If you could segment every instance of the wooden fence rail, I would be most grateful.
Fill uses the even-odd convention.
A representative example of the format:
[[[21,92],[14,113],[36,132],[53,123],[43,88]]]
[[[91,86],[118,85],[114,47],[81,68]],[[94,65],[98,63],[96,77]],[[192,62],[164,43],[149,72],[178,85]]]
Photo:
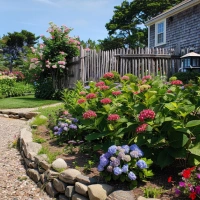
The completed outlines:
[[[173,55],[170,50],[159,48],[150,49],[148,48],[126,49],[116,49],[107,51],[103,51],[89,50],[90,51],[84,50],[81,46],[80,53],[80,57],[73,58],[73,61],[75,61],[75,65],[70,67],[70,70],[73,70],[74,77],[71,79],[70,84],[72,87],[74,80],[81,80],[84,82],[92,80],[97,81],[107,72],[111,71],[115,71],[122,75],[129,73],[133,74],[139,77],[143,77],[143,76],[148,74],[166,76],[170,76],[174,73],[179,71],[180,65],[180,57]]]

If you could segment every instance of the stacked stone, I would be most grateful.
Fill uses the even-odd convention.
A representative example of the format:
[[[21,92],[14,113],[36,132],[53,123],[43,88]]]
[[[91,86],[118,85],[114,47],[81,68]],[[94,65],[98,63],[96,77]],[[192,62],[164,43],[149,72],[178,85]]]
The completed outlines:
[[[26,121],[34,117],[40,113],[38,112],[31,112],[23,113],[19,112],[21,113],[10,111],[2,111],[4,110],[0,111],[0,116],[8,118],[12,118],[17,119],[26,120]]]
[[[57,197],[61,200],[104,200],[113,192],[114,188],[107,184],[98,184],[96,178],[91,178],[87,176],[83,175],[79,171],[75,169],[67,168],[67,163],[61,158],[56,159],[51,165],[47,161],[47,156],[44,154],[38,156],[38,153],[42,147],[41,144],[35,143],[32,138],[32,133],[25,128],[23,128],[20,133],[20,149],[24,162],[27,171],[27,175],[34,181],[35,181],[40,188],[45,189],[49,196],[53,197]]]

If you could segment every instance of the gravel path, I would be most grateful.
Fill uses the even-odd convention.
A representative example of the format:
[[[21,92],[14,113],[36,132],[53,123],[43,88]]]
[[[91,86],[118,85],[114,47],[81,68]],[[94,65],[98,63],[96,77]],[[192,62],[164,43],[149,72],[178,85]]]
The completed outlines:
[[[0,200],[53,200],[46,193],[39,189],[35,183],[27,176],[26,177],[26,172],[22,163],[21,164],[22,159],[17,149],[10,147],[16,136],[20,134],[20,129],[26,126],[27,122],[21,120],[8,118],[0,117]]]

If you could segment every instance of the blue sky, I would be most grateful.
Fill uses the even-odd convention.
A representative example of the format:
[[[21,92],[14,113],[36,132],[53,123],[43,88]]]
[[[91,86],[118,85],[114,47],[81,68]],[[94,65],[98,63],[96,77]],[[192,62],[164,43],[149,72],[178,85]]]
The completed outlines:
[[[104,25],[113,17],[114,6],[121,5],[123,0],[0,0],[0,37],[9,32],[13,32],[15,31],[19,32],[24,29],[33,33],[37,36],[44,35],[48,36],[47,30],[49,26],[49,22],[52,22],[59,26],[64,25],[68,27],[73,28],[73,30],[70,34],[70,36],[79,36],[81,40],[87,41],[89,38],[96,41],[99,39],[103,39],[107,37],[108,33]]]

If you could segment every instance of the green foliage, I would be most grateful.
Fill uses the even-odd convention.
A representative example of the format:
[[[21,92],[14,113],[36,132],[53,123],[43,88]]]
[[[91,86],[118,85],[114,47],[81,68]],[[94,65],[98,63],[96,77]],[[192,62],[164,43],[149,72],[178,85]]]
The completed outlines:
[[[54,89],[53,85],[53,81],[51,77],[47,78],[43,78],[41,77],[38,82],[35,82],[35,96],[36,98],[47,99],[57,99],[57,100],[61,99],[61,96],[62,90],[56,89]]]
[[[151,0],[143,1],[139,0],[129,1],[125,0],[120,4],[122,5],[116,6],[114,8],[114,14],[111,20],[105,25],[107,30],[108,30],[109,36],[111,36],[115,38],[113,42],[119,38],[123,42],[123,46],[127,46],[127,44],[130,48],[141,47],[147,46],[147,40],[148,36],[147,29],[145,25],[145,22],[155,16],[170,8],[175,5],[183,1],[184,0],[170,0],[166,1],[160,0],[154,1],[156,0]],[[105,39],[103,42],[103,46],[106,46],[104,47],[110,46],[110,40]],[[110,49],[112,49],[115,44],[116,43],[113,43]]]
[[[16,82],[16,78],[14,77],[4,76],[0,76],[0,93],[2,97],[8,97],[23,96],[29,93],[29,94],[34,92],[34,88],[30,85],[29,84],[25,84],[22,82]]]
[[[45,154],[47,155],[48,161],[47,159],[48,163],[52,164],[51,163],[55,160],[56,160],[56,157],[62,153],[60,152],[51,152],[51,150],[50,149],[46,147],[42,147],[40,151],[39,150],[38,155]]]
[[[160,188],[153,186],[145,186],[147,187],[143,187],[142,189],[144,193],[144,197],[149,198],[159,198],[160,196],[164,191],[162,187],[158,187]]]
[[[40,143],[41,144],[47,141],[46,140],[46,139],[43,138],[36,135],[33,135],[33,142]]]
[[[48,118],[43,115],[37,115],[31,123],[31,125],[35,125],[39,126],[42,125],[46,125],[48,121]]]
[[[119,78],[119,83],[115,83],[116,74],[112,76],[108,73],[108,77],[104,77],[102,82],[97,83],[89,81],[88,86],[84,87],[82,83],[78,82],[74,90],[66,90],[63,94],[63,99],[67,110],[75,117],[79,120],[78,131],[74,139],[81,137],[92,144],[94,150],[102,149],[105,150],[112,144],[120,145],[124,143],[130,144],[134,142],[141,147],[147,157],[152,159],[154,163],[163,168],[173,163],[176,158],[184,158],[191,164],[200,162],[198,155],[199,135],[200,122],[199,115],[200,101],[199,97],[200,93],[200,89],[199,85],[193,84],[182,86],[180,80],[173,81],[168,83],[159,77],[144,76],[142,80],[130,76],[128,80]],[[144,111],[143,116],[148,116],[148,112],[152,113],[151,117],[142,120],[141,116]],[[133,82],[129,80],[133,78]],[[112,119],[108,119],[110,115]],[[115,94],[117,91],[118,95]]]
[[[198,77],[200,77],[200,73],[198,72],[191,72],[187,71],[189,72],[179,72],[172,75],[178,78],[176,79],[183,81],[183,83],[190,83],[191,81],[195,83],[199,82],[198,81]]]

